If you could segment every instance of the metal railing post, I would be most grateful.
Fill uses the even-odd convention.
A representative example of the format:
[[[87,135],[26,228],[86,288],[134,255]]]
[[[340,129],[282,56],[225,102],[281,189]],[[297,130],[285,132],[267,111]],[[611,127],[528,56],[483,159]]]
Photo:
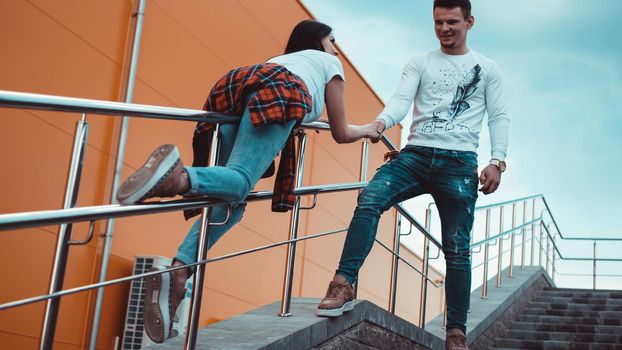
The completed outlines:
[[[284,317],[291,316],[290,310],[291,298],[293,283],[293,277],[295,265],[296,243],[295,241],[287,245],[287,249],[286,262],[280,310],[279,316]],[[304,165],[306,145],[306,134],[304,130],[300,130],[297,134],[299,143],[298,150],[297,175],[295,187],[298,188],[302,186],[304,171]],[[290,218],[290,231],[289,240],[293,240],[297,238],[298,234],[298,229],[300,209],[300,197],[297,197]]]
[[[390,285],[389,307],[389,311],[394,314],[395,314],[396,303],[397,283],[399,259],[398,257],[400,248],[401,216],[398,212],[396,217],[394,241],[393,250],[397,255],[393,255],[392,260],[392,271]]]
[[[193,287],[191,296],[184,350],[194,350],[198,331],[201,307],[206,265],[202,263],[196,267],[193,277]],[[203,208],[202,213],[200,229],[198,238],[197,261],[202,261],[207,259],[209,244],[209,231],[210,219],[212,208]],[[220,125],[216,124],[213,134],[209,158],[209,167],[215,166],[218,162],[218,158],[220,145]]]
[[[523,269],[525,265],[525,245],[526,241],[525,237],[525,233],[526,231],[524,226],[521,230],[521,269]],[[526,222],[526,211],[527,201],[523,201],[523,219],[522,224],[524,225]]]
[[[482,299],[487,299],[487,289],[488,267],[489,243],[486,241],[484,248],[483,276],[482,295]],[[485,220],[485,239],[489,239],[490,223],[490,209],[486,209]]]
[[[184,350],[193,350],[195,349],[198,332],[199,323],[203,289],[204,284],[205,270],[206,266],[203,264],[197,266],[193,278],[193,288],[189,311]],[[209,240],[209,218],[212,212],[211,208],[203,208],[202,213],[199,235],[199,241],[197,261],[206,259],[207,257]]]
[[[429,247],[430,243],[428,238],[424,235],[422,266],[421,289],[420,301],[419,318],[419,326],[421,329],[425,329],[425,323],[427,303],[427,293],[428,285],[426,277],[428,276],[429,266]],[[426,210],[425,221],[425,228],[428,233],[431,229],[431,218],[432,212],[429,206]]]
[[[83,164],[85,150],[88,137],[89,124],[86,120],[86,113],[83,113],[81,119],[76,123],[76,127],[72,152],[68,173],[63,209],[67,209],[75,206],[77,199]],[[61,224],[58,233],[54,259],[51,274],[49,288],[49,295],[62,290],[66,268],[69,248],[69,241],[71,236],[72,224]],[[47,300],[45,311],[39,346],[40,349],[51,349],[53,346],[54,336],[60,304],[60,298],[55,298]]]
[[[369,145],[369,139],[364,139],[361,145],[361,163],[359,175],[359,182],[366,182],[367,180],[368,161]],[[357,281],[353,284],[354,294],[354,298],[356,299],[358,295],[358,288],[360,277],[357,276]]]
[[[596,290],[596,241],[594,241],[594,255],[592,270],[592,289]]]
[[[531,221],[532,219],[531,230],[531,239],[530,262],[530,266],[534,266],[534,243],[535,225],[536,224],[532,222],[535,220],[535,212],[536,198],[532,199],[532,216]]]
[[[514,258],[515,244],[515,231],[512,231],[511,235],[510,260],[508,272],[508,277],[512,278],[513,276],[513,268],[515,257]],[[512,213],[511,222],[512,228],[513,230],[516,226],[515,225],[515,221],[516,203],[512,203]]]
[[[543,237],[543,223],[544,222],[540,221],[539,228],[540,233],[539,246],[539,252],[538,265],[541,266],[542,264],[542,259],[543,241],[542,243]]]
[[[498,256],[498,265],[497,274],[496,287],[501,287],[502,285],[502,276],[503,254],[503,241],[505,240],[501,236],[498,240],[499,247]],[[499,233],[502,233],[504,229],[503,225],[504,219],[504,208],[502,205],[500,208],[499,231]]]
[[[546,257],[546,271],[550,276],[550,272],[549,268],[550,260],[549,252],[550,246],[551,241],[549,235],[547,235],[546,245],[546,249],[545,253]]]
[[[551,255],[552,253],[552,265],[551,269],[552,273],[552,279],[554,283],[555,281],[556,272],[555,267],[555,260],[556,262],[555,255],[556,239],[556,235],[553,236]]]
[[[133,14],[136,19],[134,27],[134,34],[125,94],[125,103],[132,103],[136,75],[140,42],[141,43],[142,27],[145,10],[146,0],[139,0],[136,10]],[[125,150],[129,117],[124,116],[121,121],[121,126],[118,139],[115,167],[112,182],[110,197],[110,204],[116,204],[116,192],[119,186],[120,179],[124,161]],[[115,223],[115,219],[108,219],[106,227],[106,231],[103,237],[102,263],[101,261],[99,281],[102,282],[106,280],[107,272],[112,245],[112,241]],[[89,350],[95,350],[96,347],[102,306],[105,288],[98,288],[97,293],[91,328],[91,334],[89,342]]]

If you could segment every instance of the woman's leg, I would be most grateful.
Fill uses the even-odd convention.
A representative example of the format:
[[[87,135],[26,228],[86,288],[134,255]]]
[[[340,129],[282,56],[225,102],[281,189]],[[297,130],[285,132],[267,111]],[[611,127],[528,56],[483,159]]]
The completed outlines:
[[[271,162],[282,149],[294,126],[294,121],[284,124],[273,124],[254,127],[251,120],[247,109],[243,115],[232,146],[226,142],[220,159],[226,159],[226,166],[204,167],[186,167],[191,189],[189,193],[211,196],[234,202],[229,220],[222,226],[211,226],[208,246],[212,246],[223,234],[241,219],[245,206],[244,199],[269,166]],[[187,268],[170,273],[153,276],[147,280],[145,307],[143,311],[145,327],[149,338],[160,343],[171,336],[172,324],[177,308],[185,293],[184,283],[189,274]],[[200,220],[197,220],[182,243],[175,258],[174,265],[194,263],[197,257],[197,245]],[[226,217],[226,207],[214,207],[210,221],[223,222]],[[231,146],[231,152],[226,152]]]
[[[284,124],[272,124],[255,127],[250,120],[250,114],[245,111],[239,126],[230,152],[222,152],[220,157],[229,153],[226,166],[208,167],[187,167],[191,185],[191,193],[211,196],[235,202],[231,209],[230,217],[225,225],[210,227],[210,239],[207,245],[210,247],[235,224],[240,221],[246,205],[241,203],[264,173],[272,161],[281,150],[295,123],[294,121]],[[186,264],[196,262],[198,233],[200,226],[200,220],[197,220],[188,233],[180,246],[175,259]],[[226,207],[217,207],[212,210],[211,222],[222,222],[226,217]]]
[[[285,124],[271,124],[254,127],[251,121],[249,112],[246,110],[241,120],[233,147],[226,166],[204,167],[186,167],[190,182],[190,189],[189,194],[205,195],[237,203],[243,201],[256,183],[261,177],[272,161],[281,150],[290,134],[295,122],[291,121]]]

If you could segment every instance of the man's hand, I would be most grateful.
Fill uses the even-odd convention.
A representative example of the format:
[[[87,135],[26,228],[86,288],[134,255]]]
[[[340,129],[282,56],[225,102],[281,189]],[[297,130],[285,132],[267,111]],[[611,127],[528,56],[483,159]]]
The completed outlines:
[[[381,138],[382,134],[386,128],[386,124],[384,120],[380,119],[377,119],[366,125],[364,126],[368,128],[368,137],[372,143],[377,143]]]
[[[501,178],[501,173],[498,167],[494,165],[490,164],[483,169],[479,178],[480,184],[482,185],[479,190],[485,194],[489,194],[495,192],[499,186]]]

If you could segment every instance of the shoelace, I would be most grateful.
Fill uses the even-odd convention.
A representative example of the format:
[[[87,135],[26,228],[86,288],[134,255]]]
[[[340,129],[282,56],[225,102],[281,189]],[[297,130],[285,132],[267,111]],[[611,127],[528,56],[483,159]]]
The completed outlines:
[[[336,298],[340,297],[344,295],[346,290],[346,286],[341,284],[334,283],[331,289],[332,291],[331,295],[329,296],[332,298]]]

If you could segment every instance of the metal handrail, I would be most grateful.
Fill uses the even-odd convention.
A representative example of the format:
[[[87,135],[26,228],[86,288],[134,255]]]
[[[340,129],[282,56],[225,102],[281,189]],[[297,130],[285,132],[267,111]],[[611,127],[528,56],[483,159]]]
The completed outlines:
[[[212,112],[208,112],[201,110],[188,109],[173,107],[164,107],[151,105],[115,102],[92,99],[65,97],[50,95],[0,90],[0,107],[12,107],[69,112],[80,112],[118,116],[129,116],[161,119],[191,121],[208,121],[216,123],[234,123],[239,121],[238,117]],[[439,249],[442,245],[420,224],[410,214],[404,215],[405,209],[399,205],[395,208],[417,227],[419,231],[430,239]],[[311,123],[303,123],[302,128],[314,130],[330,130],[328,123],[315,121]],[[383,134],[380,141],[391,150],[396,150],[395,145]],[[202,207],[198,205],[183,209],[198,208]],[[174,211],[179,209],[171,209],[167,211]],[[3,229],[0,223],[0,230]]]
[[[4,230],[34,227],[72,222],[76,222],[141,215],[217,206],[228,203],[224,201],[202,197],[195,199],[188,199],[153,202],[127,206],[115,205],[105,205],[41,211],[14,213],[0,215],[0,231]],[[295,195],[300,196],[353,190],[365,187],[366,183],[356,182],[356,183],[308,186],[294,190]],[[251,202],[272,199],[273,191],[258,191],[249,194],[246,201]]]
[[[211,258],[184,265],[171,267],[164,269],[114,279],[106,281],[68,289],[55,293],[38,296],[19,300],[3,304],[0,304],[0,310],[7,309],[59,297],[76,293],[108,286],[146,277],[165,273],[215,262],[272,248],[295,242],[313,239],[347,231],[347,228],[345,228],[297,238],[293,240],[282,241],[221,256],[215,258]]]
[[[488,209],[498,208],[499,207],[521,202],[540,197],[544,197],[543,196],[542,194],[535,194],[537,195],[533,195],[513,200],[506,201],[497,203],[494,203],[477,207],[474,209],[477,211]]]
[[[539,223],[541,221],[541,217],[536,219],[528,222],[514,228],[505,231],[496,235],[475,243],[471,244],[471,249],[482,245],[489,242],[494,241],[501,237],[509,234],[513,232],[524,228],[530,225],[535,223]]]
[[[550,232],[547,226],[548,225],[543,225],[549,239],[553,242],[553,246],[558,255],[560,259],[564,260],[575,261],[599,261],[618,262],[622,262],[622,258],[598,258],[592,257],[594,258],[572,257],[564,257],[561,253]],[[593,239],[596,240],[598,239]]]

